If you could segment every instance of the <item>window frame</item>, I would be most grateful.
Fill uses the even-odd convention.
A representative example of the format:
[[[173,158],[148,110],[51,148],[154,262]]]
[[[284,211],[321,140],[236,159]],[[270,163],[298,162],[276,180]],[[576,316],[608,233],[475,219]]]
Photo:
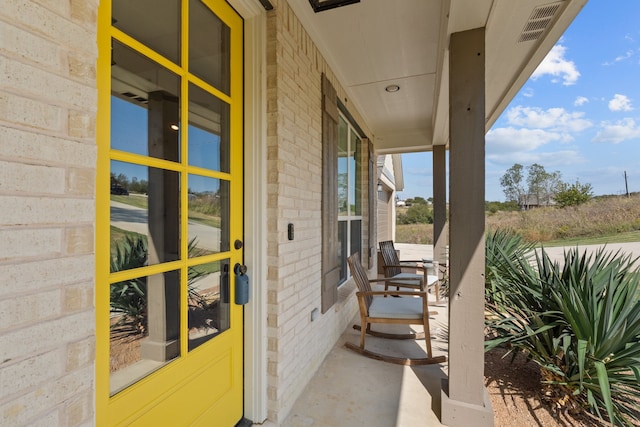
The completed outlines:
[[[351,276],[350,272],[347,267],[347,257],[352,254],[352,250],[353,222],[359,222],[360,232],[359,230],[360,241],[358,245],[360,249],[358,251],[362,258],[363,236],[363,223],[365,218],[364,209],[364,201],[366,194],[364,191],[363,179],[365,162],[364,153],[365,144],[366,142],[357,127],[341,108],[338,109],[339,121],[338,128],[340,128],[340,121],[344,121],[347,127],[346,137],[347,169],[347,200],[346,215],[341,213],[338,205],[338,226],[340,247],[345,249],[344,251],[340,250],[339,254],[340,256],[339,263],[345,274],[340,276],[337,286],[339,287],[348,281]],[[346,223],[346,231],[344,236],[346,239],[346,246],[340,239],[340,223]],[[340,170],[339,167],[335,178],[339,189],[339,180]],[[356,214],[357,209],[352,209],[352,206],[357,206],[360,205],[360,213]],[[340,133],[338,133],[338,147],[341,147]],[[354,135],[358,141],[351,141]],[[356,200],[351,200],[353,196]],[[352,142],[356,147],[352,146]]]

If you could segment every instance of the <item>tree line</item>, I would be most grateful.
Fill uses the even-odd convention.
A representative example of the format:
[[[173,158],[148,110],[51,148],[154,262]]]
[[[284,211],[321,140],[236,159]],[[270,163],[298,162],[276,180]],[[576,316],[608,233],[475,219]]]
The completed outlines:
[[[516,203],[522,208],[527,209],[532,206],[544,206],[557,205],[561,207],[578,205],[589,201],[593,196],[591,183],[580,183],[578,179],[573,183],[562,181],[560,171],[547,172],[543,166],[536,163],[526,167],[516,162],[500,179],[500,183],[507,200]]]

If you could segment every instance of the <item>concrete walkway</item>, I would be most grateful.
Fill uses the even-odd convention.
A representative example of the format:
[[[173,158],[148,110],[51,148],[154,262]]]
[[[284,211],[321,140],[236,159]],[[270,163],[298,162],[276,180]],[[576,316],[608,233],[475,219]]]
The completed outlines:
[[[588,254],[593,254],[599,249],[604,247],[605,251],[614,253],[618,251],[622,254],[630,255],[633,257],[640,257],[640,242],[629,242],[627,243],[612,243],[604,245],[582,245],[578,247],[580,252],[587,251]],[[394,243],[396,249],[400,250],[400,259],[405,259],[418,260],[422,258],[432,258],[433,254],[433,245]],[[575,248],[575,246],[562,246],[560,247],[544,247],[545,251],[553,261],[563,261],[565,251]],[[636,262],[635,266],[640,268],[640,262]]]
[[[620,250],[620,254],[629,255],[633,257],[640,257],[640,242],[630,242],[626,243],[612,243],[604,245],[582,245],[577,247],[580,253],[586,251],[588,255],[594,254],[599,249],[604,248],[605,252],[614,253]],[[544,250],[551,259],[555,261],[564,261],[564,253],[569,250],[575,248],[575,246],[566,246],[564,247],[545,247]],[[633,266],[640,269],[640,260],[637,260]]]

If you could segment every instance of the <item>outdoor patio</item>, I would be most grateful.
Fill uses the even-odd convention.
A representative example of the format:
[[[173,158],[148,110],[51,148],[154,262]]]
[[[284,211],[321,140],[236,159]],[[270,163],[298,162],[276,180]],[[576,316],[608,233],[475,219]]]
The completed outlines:
[[[347,349],[344,345],[347,341],[358,344],[360,332],[351,328],[352,323],[359,324],[359,316],[356,316],[329,354],[292,409],[289,415],[282,425],[287,427],[320,426],[367,426],[372,427],[407,426],[440,426],[440,400],[441,380],[447,376],[447,363],[423,366],[401,366],[371,359]],[[425,357],[425,340],[391,340],[367,336],[367,348],[380,353],[404,357]],[[447,342],[442,338],[448,320],[447,305],[445,301],[430,308],[439,314],[430,316],[430,326],[434,356],[447,355]],[[432,247],[428,245],[411,245],[397,244],[402,259],[417,259],[432,257]],[[373,325],[374,330],[401,332],[412,329],[420,333],[420,328],[401,325]],[[431,295],[434,302],[436,297]]]

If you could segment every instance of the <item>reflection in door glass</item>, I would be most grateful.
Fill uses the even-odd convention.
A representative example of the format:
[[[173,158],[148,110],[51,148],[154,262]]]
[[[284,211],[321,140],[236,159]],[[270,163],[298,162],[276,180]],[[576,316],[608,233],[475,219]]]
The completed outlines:
[[[189,254],[190,258],[229,250],[229,182],[222,180],[190,174],[188,178],[188,186],[189,190],[188,199],[188,220]]]
[[[225,24],[200,0],[191,0],[189,4],[190,11],[189,18],[189,71],[229,96],[230,78],[230,52],[229,48],[230,38],[230,28]]]
[[[189,90],[189,141],[188,156],[190,165],[217,171],[229,172],[229,105],[220,100],[211,94],[191,84]]]
[[[225,260],[189,267],[188,276],[189,313],[188,317],[189,339],[189,350],[193,349],[229,328],[229,259]]]
[[[175,172],[117,161],[111,161],[110,232],[111,272],[125,270],[179,259],[179,173]]]
[[[114,26],[166,57],[175,63],[179,63],[180,29],[180,0],[165,0],[161,1],[153,0],[112,0],[112,21]]]
[[[180,280],[179,269],[169,272],[126,280],[111,284],[110,291],[110,361],[111,365],[110,390],[112,395],[139,380],[179,356],[180,350],[179,315],[179,304]]]
[[[119,150],[177,162],[180,158],[179,108],[180,104],[180,81],[178,76],[155,62],[114,40],[112,53],[111,108],[111,148]]]

